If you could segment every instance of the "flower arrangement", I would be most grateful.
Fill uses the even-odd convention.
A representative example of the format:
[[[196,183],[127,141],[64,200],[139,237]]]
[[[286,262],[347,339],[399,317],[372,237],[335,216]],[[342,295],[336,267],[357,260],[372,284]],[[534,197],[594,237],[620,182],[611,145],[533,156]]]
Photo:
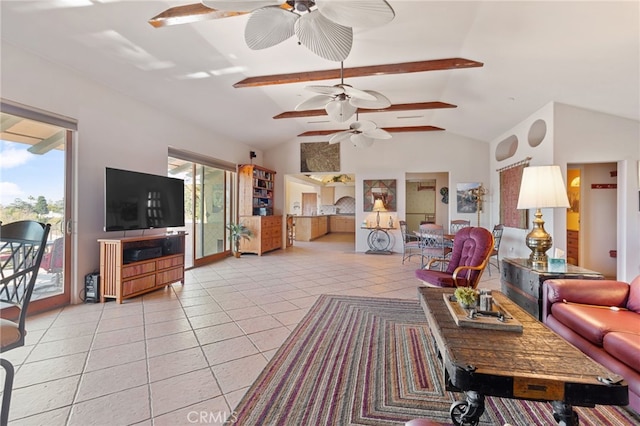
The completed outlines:
[[[457,301],[464,306],[470,307],[475,305],[478,297],[477,291],[469,287],[457,287],[455,291],[454,290],[454,295]]]

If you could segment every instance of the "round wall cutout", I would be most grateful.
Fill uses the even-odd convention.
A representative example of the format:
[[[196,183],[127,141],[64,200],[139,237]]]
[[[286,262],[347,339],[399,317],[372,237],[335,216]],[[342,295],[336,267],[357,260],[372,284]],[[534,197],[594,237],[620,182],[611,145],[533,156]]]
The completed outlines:
[[[541,144],[544,139],[546,135],[547,129],[546,122],[541,119],[537,119],[531,126],[529,130],[528,137],[528,142],[531,147],[536,147]]]
[[[495,157],[497,161],[502,161],[515,155],[518,147],[518,139],[515,135],[511,135],[502,141],[497,145],[495,153]]]

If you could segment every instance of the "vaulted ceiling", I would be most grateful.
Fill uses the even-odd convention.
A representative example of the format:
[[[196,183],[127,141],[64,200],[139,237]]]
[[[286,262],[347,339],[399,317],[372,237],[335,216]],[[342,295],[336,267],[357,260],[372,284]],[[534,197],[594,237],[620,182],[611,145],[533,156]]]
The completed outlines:
[[[489,142],[551,100],[637,120],[640,116],[640,48],[639,3],[634,1],[612,2],[404,1],[388,0],[397,15],[390,23],[377,28],[355,29],[352,52],[344,62],[346,84],[383,93],[394,105],[385,111],[361,111],[362,118],[375,121],[380,128],[419,132],[444,131]],[[2,41],[25,49],[131,97],[237,141],[262,149],[297,138],[304,142],[326,140],[329,132],[348,128],[349,123],[331,122],[322,110],[295,112],[295,106],[315,94],[304,88],[310,84],[334,85],[339,82],[339,63],[324,60],[298,44],[294,37],[270,49],[255,51],[246,47],[243,34],[248,14],[154,29],[147,20],[170,7],[191,4],[198,0],[168,1],[69,0],[49,1],[22,1],[0,2]],[[442,63],[456,58],[473,61],[474,66],[452,66],[430,71],[362,74],[367,67],[414,63]],[[281,84],[253,84],[257,78],[276,75]],[[321,75],[312,79],[313,72],[324,71]],[[12,59],[3,54],[2,62]]]

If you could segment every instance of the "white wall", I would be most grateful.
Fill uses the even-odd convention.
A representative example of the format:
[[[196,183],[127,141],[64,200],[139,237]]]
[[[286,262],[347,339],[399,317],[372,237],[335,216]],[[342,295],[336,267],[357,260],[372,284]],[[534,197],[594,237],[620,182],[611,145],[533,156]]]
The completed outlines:
[[[491,163],[491,188],[488,195],[488,201],[491,206],[492,223],[500,223],[500,186],[498,170],[531,157],[530,165],[535,166],[553,164],[553,152],[554,136],[553,105],[549,104],[506,131],[491,143],[490,155]],[[531,229],[534,211],[530,210],[529,215],[528,229],[522,229],[506,227],[503,232],[500,248],[500,257],[519,258],[528,258],[531,252],[525,244],[526,235]],[[535,148],[531,147],[528,142],[528,134],[532,124],[539,119],[545,120],[547,127],[546,135],[541,144]],[[512,136],[517,137],[518,141],[517,149],[512,157],[500,161],[496,159],[495,153],[499,143]],[[552,236],[554,245],[547,253],[552,253],[555,247],[565,247],[554,230],[554,215],[553,209],[542,209],[545,228]]]
[[[103,191],[105,166],[120,168],[163,175],[167,175],[167,151],[169,146],[191,151],[235,163],[246,162],[250,150],[258,151],[260,158],[262,151],[209,133],[179,118],[167,115],[98,84],[85,79],[71,70],[62,68],[45,60],[3,43],[2,48],[2,98],[73,118],[78,121],[73,188],[75,202],[73,207],[72,302],[77,302],[84,275],[99,269],[99,238],[118,237],[123,233],[103,232]],[[135,236],[136,232],[128,232],[127,236]]]
[[[491,142],[491,188],[499,189],[499,173],[495,170],[531,156],[531,166],[557,164],[562,168],[566,180],[567,164],[614,162],[618,164],[617,217],[617,279],[629,281],[640,273],[640,219],[638,208],[638,191],[639,187],[637,166],[640,155],[640,122],[553,102],[546,105]],[[553,236],[554,246],[549,253],[556,247],[566,251],[566,209],[542,209],[546,230]],[[528,230],[505,228],[499,255],[506,257],[528,257],[530,253],[524,242]],[[501,161],[496,161],[494,153],[499,143],[513,134],[519,139],[517,150],[511,158]],[[540,146],[532,147],[528,145],[528,135],[531,124],[538,119],[543,119],[547,125],[547,133]],[[496,224],[499,218],[499,194],[492,194],[492,217]],[[529,229],[534,212],[530,211]]]
[[[293,214],[302,215],[302,193],[315,193],[320,195],[320,186],[302,183],[297,181],[293,178],[287,176],[286,181],[287,181],[286,188],[287,188],[286,195],[287,200],[283,211],[287,214]],[[294,210],[294,204],[296,201],[301,208],[297,211]]]
[[[371,148],[363,149],[355,148],[350,142],[342,142],[340,150],[341,158],[340,169],[334,172],[354,173],[356,177],[355,187],[356,209],[356,251],[363,252],[368,249],[366,241],[369,232],[360,228],[360,224],[367,219],[375,220],[375,214],[363,211],[363,180],[378,179],[397,179],[397,212],[391,214],[397,227],[398,218],[405,218],[405,173],[426,173],[449,172],[448,188],[455,188],[457,182],[489,182],[489,160],[488,153],[489,145],[483,142],[451,134],[446,132],[433,132],[394,134],[392,140],[376,141]],[[300,174],[300,142],[315,142],[308,139],[294,139],[264,152],[265,162],[271,168],[277,170],[275,204],[281,206],[284,199],[284,174]],[[476,215],[464,215],[456,213],[456,204],[449,202],[448,207],[448,219],[463,218],[475,220]],[[395,238],[394,251],[401,252],[400,230],[396,229],[393,233]],[[490,215],[484,212],[481,218],[481,226],[490,227]],[[390,213],[384,213],[385,221]]]
[[[562,143],[556,144],[554,153],[555,163],[560,165],[566,172],[567,163],[595,163],[614,162],[618,163],[617,198],[617,278],[628,282],[640,274],[640,212],[638,204],[638,193],[640,189],[638,162],[640,158],[640,121],[627,119],[567,105],[555,103],[556,139]]]

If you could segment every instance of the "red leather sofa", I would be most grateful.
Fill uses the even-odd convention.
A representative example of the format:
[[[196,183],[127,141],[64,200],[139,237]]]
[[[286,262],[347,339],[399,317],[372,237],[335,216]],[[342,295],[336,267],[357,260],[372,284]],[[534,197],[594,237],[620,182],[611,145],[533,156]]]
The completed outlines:
[[[544,281],[543,286],[543,322],[549,327],[590,357],[626,380],[629,388],[629,406],[640,414],[640,275],[629,284],[619,281],[603,280],[559,279]]]

